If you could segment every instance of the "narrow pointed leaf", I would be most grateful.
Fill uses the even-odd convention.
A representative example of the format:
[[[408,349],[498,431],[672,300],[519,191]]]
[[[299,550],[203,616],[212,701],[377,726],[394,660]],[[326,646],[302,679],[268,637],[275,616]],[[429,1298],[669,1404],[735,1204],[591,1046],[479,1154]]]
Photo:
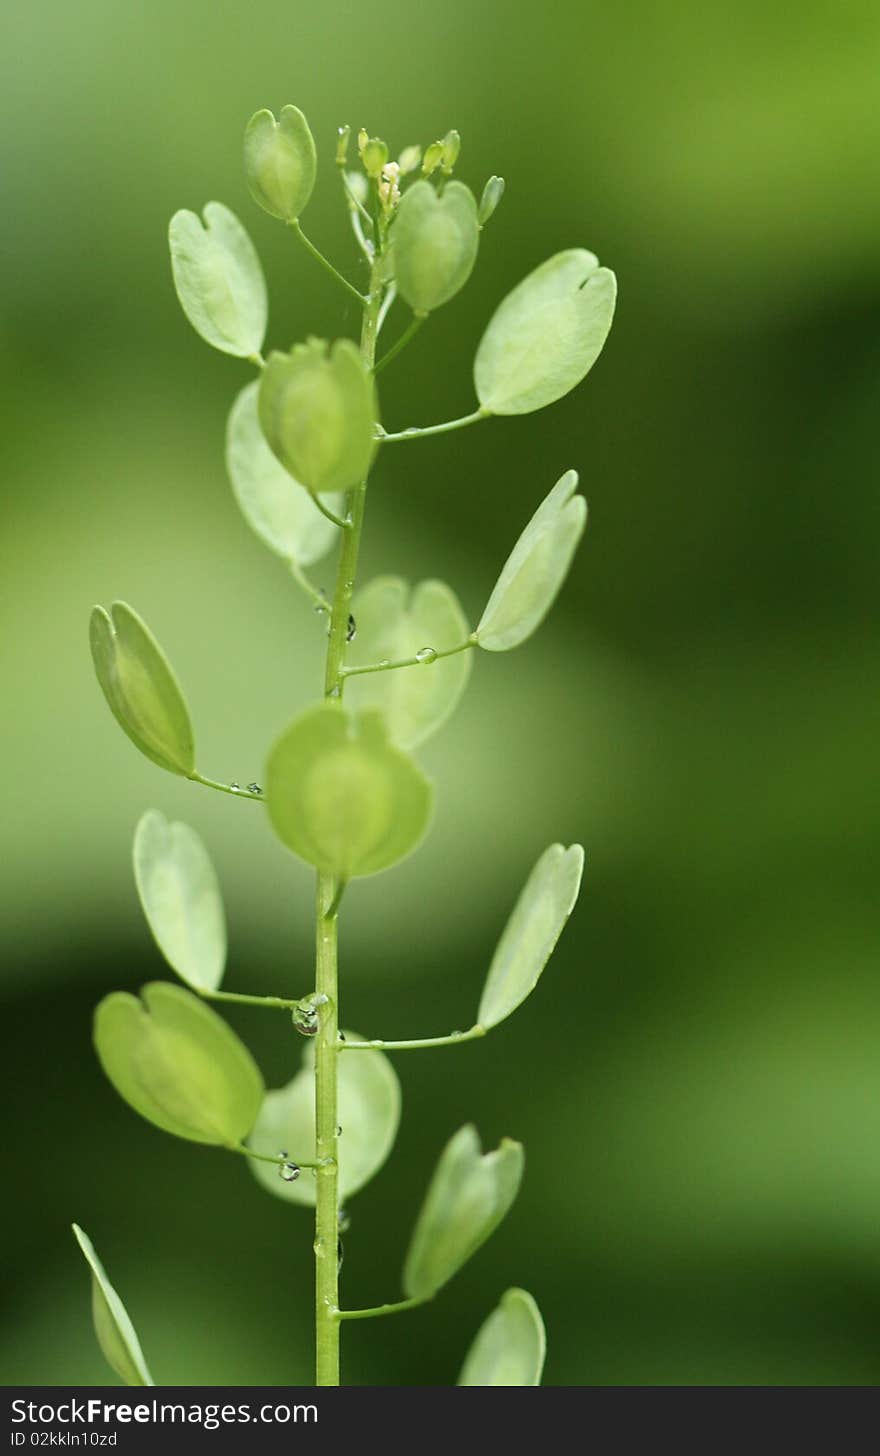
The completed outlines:
[[[454,1135],[442,1153],[413,1233],[403,1272],[403,1290],[409,1298],[430,1298],[449,1281],[494,1231],[512,1205],[520,1185],[525,1160],[521,1144],[504,1138],[496,1150],[482,1155],[478,1134],[472,1125],[465,1125]]]
[[[389,742],[382,716],[372,710],[354,715],[338,704],[325,702],[300,714],[276,742],[268,762],[264,793],[271,821],[281,841],[295,853],[324,872],[344,879],[377,873],[408,855],[423,837],[430,818],[433,794],[431,785],[411,758]]]
[[[173,970],[194,989],[215,991],[222,980],[225,967],[227,942],[224,909],[216,874],[205,846],[195,831],[182,822],[169,822],[158,810],[146,811],[134,832],[133,860],[136,883],[143,910],[158,947]]]
[[[195,764],[194,737],[188,710],[180,685],[161,649],[139,616],[126,603],[114,602],[109,614],[100,605],[93,609],[90,624],[90,643],[96,674],[109,706],[123,730],[146,756],[165,769],[186,776],[193,772]]]
[[[340,531],[317,508],[310,494],[284,467],[268,445],[259,422],[258,409],[259,383],[255,381],[244,388],[237,397],[228,418],[226,448],[227,467],[238,505],[251,528],[269,548],[283,558],[307,566],[324,556],[334,545]],[[325,502],[336,515],[344,514],[344,497],[330,494]]]
[[[476,201],[468,188],[460,182],[450,182],[440,194],[427,180],[419,180],[405,192],[400,203],[392,234],[395,277],[399,293],[416,313],[425,314],[449,301],[467,282],[476,261],[479,239]]]
[[[477,628],[476,634],[480,648],[492,651],[504,651],[518,646],[535,631],[549,611],[561,588],[586,525],[587,507],[584,498],[576,494],[578,479],[577,472],[569,471],[556,484],[525,528],[504,566]]]
[[[519,897],[494,954],[478,1010],[478,1023],[488,1028],[496,1025],[510,1015],[531,993],[551,955],[577,899],[582,877],[584,853],[580,844],[567,848],[555,843],[545,851],[535,865]]]
[[[527,276],[502,302],[491,319],[478,348],[474,366],[476,390],[481,405],[496,415],[513,415],[535,411],[563,397],[583,379],[598,358],[611,327],[616,299],[616,278],[610,270],[599,266],[596,256],[584,249],[572,249],[555,255]]]
[[[110,1282],[90,1240],[83,1230],[75,1222],[71,1227],[91,1272],[93,1322],[98,1343],[109,1365],[125,1384],[131,1386],[150,1386],[154,1384],[146,1364],[136,1332],[121,1299]]]
[[[339,339],[331,348],[325,341],[313,338],[285,353],[272,351],[259,381],[258,416],[267,443],[286,470],[312,494],[349,490],[367,475],[377,444],[374,434],[376,407],[374,383],[353,342]]]
[[[395,1140],[400,1118],[400,1084],[390,1060],[377,1050],[366,1057],[355,1058],[343,1053],[338,1056],[338,1115],[341,1132],[338,1139],[339,1199],[347,1199],[370,1181],[388,1158]],[[267,1092],[249,1143],[257,1151],[272,1156],[283,1150],[292,1162],[301,1157],[313,1161],[316,1157],[315,1112],[314,1047],[310,1044],[305,1051],[302,1070],[283,1088]],[[290,1202],[313,1207],[316,1201],[316,1178],[306,1169],[297,1181],[285,1182],[271,1165],[254,1161],[250,1164],[255,1177],[269,1192]],[[347,1041],[363,1040],[356,1033],[344,1032]]]
[[[445,583],[434,580],[423,581],[412,592],[403,578],[386,576],[373,579],[355,598],[352,609],[358,631],[349,651],[348,664],[355,666],[413,657],[425,650],[446,651],[466,641],[471,630],[454,593]],[[406,668],[352,677],[346,690],[354,706],[377,708],[384,713],[390,738],[403,748],[413,748],[427,739],[450,717],[463,693],[471,668],[471,651]]]
[[[541,1314],[533,1297],[523,1289],[511,1288],[503,1295],[499,1304],[480,1328],[470,1348],[457,1383],[461,1386],[540,1386],[546,1350],[546,1334]]]
[[[245,1046],[219,1016],[191,993],[172,984],[152,983],[142,988],[141,1000],[128,993],[112,993],[99,1004],[95,1012],[94,1041],[99,1060],[112,1085],[134,1110],[163,1130],[196,1142],[221,1146],[237,1146],[251,1130],[261,1106],[264,1088],[260,1072]]]
[[[221,203],[209,202],[204,209],[204,224],[194,211],[180,210],[171,218],[169,237],[174,285],[184,313],[200,337],[219,351],[246,359],[260,353],[265,335],[268,315],[267,291],[260,262],[249,236],[235,214]]]
[[[282,107],[278,121],[269,109],[259,110],[247,124],[244,140],[244,163],[248,185],[256,202],[271,215],[285,221],[296,220],[310,199],[316,176],[316,151],[314,139],[303,113],[292,104]]]

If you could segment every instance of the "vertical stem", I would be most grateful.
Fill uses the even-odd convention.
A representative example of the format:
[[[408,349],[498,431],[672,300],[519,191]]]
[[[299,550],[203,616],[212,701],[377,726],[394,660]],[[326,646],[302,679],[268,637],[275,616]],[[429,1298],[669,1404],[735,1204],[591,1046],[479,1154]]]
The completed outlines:
[[[338,1273],[338,1107],[337,1074],[339,1013],[337,909],[333,909],[339,887],[332,875],[318,873],[316,901],[316,991],[328,998],[321,1010],[315,1048],[315,1094],[317,1159],[315,1244],[316,1294],[316,1385],[335,1386],[340,1384],[339,1351],[340,1335]],[[351,600],[353,595],[364,515],[367,483],[366,478],[352,490],[349,511],[350,527],[343,534],[333,600],[325,672],[324,697],[336,700],[342,697],[344,682],[343,671]],[[375,360],[377,322],[382,296],[378,260],[374,265],[364,311],[360,353],[371,371]]]

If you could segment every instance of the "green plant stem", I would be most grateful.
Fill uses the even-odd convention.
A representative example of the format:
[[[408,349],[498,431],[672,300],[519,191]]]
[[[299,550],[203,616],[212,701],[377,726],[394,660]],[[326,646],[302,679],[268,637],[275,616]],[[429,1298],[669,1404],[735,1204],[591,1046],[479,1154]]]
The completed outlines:
[[[344,1041],[339,1043],[339,1050],[366,1049],[388,1052],[432,1048],[458,1044],[478,1039],[486,1035],[489,1028],[478,1024],[466,1031],[457,1031],[444,1036],[422,1039],[394,1041],[376,1039],[365,1041]]]
[[[367,301],[364,295],[339,272],[334,266],[311,242],[304,233],[297,219],[295,219],[290,221],[289,225],[294,233],[312,256],[339,284],[363,306]]]
[[[480,408],[469,415],[436,425],[425,427],[413,427],[397,433],[378,432],[377,437],[382,444],[404,441],[450,432],[478,422],[491,417],[492,412],[484,407]]]
[[[415,1297],[397,1302],[356,1310],[344,1310],[340,1309],[335,1312],[336,1321],[368,1319],[407,1311],[417,1307],[427,1302],[427,1297]]]
[[[417,655],[407,658],[360,666],[344,667],[341,674],[346,678],[358,675],[388,671],[411,666],[429,666],[436,661],[470,649],[478,645],[477,634],[472,634],[466,641],[450,649],[436,650],[433,656],[424,658]]]
[[[315,1243],[316,1385],[337,1386],[340,1380],[338,1303],[338,1114],[337,1059],[339,1047],[338,932],[337,909],[342,886],[332,876],[319,871],[316,892],[316,991],[328,999],[322,1006],[315,1043],[315,1110],[317,1159]],[[328,700],[340,700],[344,686],[343,672],[351,601],[354,588],[364,516],[367,484],[366,478],[352,490],[349,508],[349,526],[342,538],[332,608],[325,669],[324,694]],[[371,269],[370,292],[364,310],[360,348],[366,367],[372,369],[375,358],[377,323],[382,294],[378,260]]]
[[[262,794],[255,793],[249,790],[215,781],[202,775],[197,770],[186,776],[189,780],[203,786],[238,798],[255,800],[259,802],[263,802]]]
[[[290,558],[288,563],[293,577],[308,598],[312,601],[316,608],[328,613],[331,609],[331,603],[322,591],[315,587],[305,571],[294,558]]]
[[[374,377],[389,364],[406,346],[418,331],[428,316],[422,313],[414,315],[408,326],[396,342],[387,351],[376,364],[373,371]]]

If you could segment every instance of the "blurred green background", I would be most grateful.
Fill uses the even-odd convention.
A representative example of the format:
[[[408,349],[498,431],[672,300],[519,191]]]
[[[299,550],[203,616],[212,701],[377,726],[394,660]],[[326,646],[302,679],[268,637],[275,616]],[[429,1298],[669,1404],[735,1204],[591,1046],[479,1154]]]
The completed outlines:
[[[876,1382],[880,1307],[880,996],[876,878],[878,855],[877,432],[880,340],[880,10],[867,3],[578,3],[316,4],[214,0],[49,0],[6,7],[2,53],[2,737],[2,1055],[9,1100],[4,1143],[2,1379],[47,1385],[108,1379],[90,1334],[86,1275],[68,1228],[73,1217],[89,1231],[130,1309],[159,1382],[254,1384],[311,1380],[309,1216],[264,1195],[240,1161],[164,1137],[126,1109],[101,1077],[90,1047],[90,1011],[101,994],[164,974],[137,905],[128,859],[133,824],[150,804],[197,825],[219,865],[231,922],[230,988],[293,995],[309,989],[311,876],[275,843],[260,812],[166,776],[142,760],[112,722],[92,677],[85,627],[92,602],[129,599],[158,633],[189,692],[205,773],[259,779],[268,741],[317,688],[323,627],[237,514],[221,458],[225,412],[251,370],[206,348],[181,317],[171,286],[164,233],[171,212],[218,197],[242,215],[263,257],[272,300],[269,344],[355,329],[353,314],[290,236],[249,201],[240,170],[240,132],[254,109],[296,101],[308,114],[323,160],[307,230],[344,267],[357,266],[331,158],[336,125],[366,126],[398,147],[460,128],[460,175],[478,189],[493,170],[509,183],[472,280],[382,379],[387,427],[447,419],[472,408],[471,356],[495,303],[528,270],[558,248],[586,244],[619,272],[621,305],[608,347],[585,386],[548,411],[383,453],[371,494],[364,571],[445,576],[475,620],[520,525],[566,466],[579,467],[592,523],[556,614],[518,653],[478,661],[464,705],[421,756],[440,787],[435,833],[407,865],[349,891],[343,929],[345,1023],[366,1035],[431,1035],[468,1023],[496,937],[530,864],[549,841],[582,839],[589,860],[580,907],[529,1007],[480,1044],[396,1059],[405,1094],[402,1133],[387,1169],[354,1202],[343,1280],[349,1305],[396,1297],[401,1251],[439,1147],[464,1119],[527,1144],[527,1179],[513,1214],[469,1268],[426,1311],[345,1331],[348,1383],[450,1384],[479,1322],[511,1282],[536,1295],[549,1324],[548,1384]],[[231,1018],[277,1086],[301,1055],[280,1020],[256,1011]]]

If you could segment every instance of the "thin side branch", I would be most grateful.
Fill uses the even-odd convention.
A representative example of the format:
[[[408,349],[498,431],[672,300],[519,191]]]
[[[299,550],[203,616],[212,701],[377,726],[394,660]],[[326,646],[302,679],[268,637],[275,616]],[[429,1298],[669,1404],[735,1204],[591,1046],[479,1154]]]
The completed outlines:
[[[431,648],[425,648],[412,657],[395,660],[383,660],[378,663],[360,666],[344,666],[341,670],[344,677],[388,671],[411,666],[428,666],[437,661],[470,649],[478,645],[477,635],[473,633],[466,641],[450,649],[438,650]]]
[[[447,1035],[433,1038],[397,1041],[376,1039],[367,1041],[340,1041],[339,1050],[367,1049],[387,1052],[433,1048],[458,1044],[478,1039],[486,1035],[489,1028],[478,1024],[466,1031],[457,1031]]]
[[[478,422],[491,417],[492,412],[485,407],[481,407],[472,414],[440,424],[426,427],[413,427],[400,432],[388,433],[383,430],[378,431],[377,437],[383,444],[410,440],[450,432]]]

